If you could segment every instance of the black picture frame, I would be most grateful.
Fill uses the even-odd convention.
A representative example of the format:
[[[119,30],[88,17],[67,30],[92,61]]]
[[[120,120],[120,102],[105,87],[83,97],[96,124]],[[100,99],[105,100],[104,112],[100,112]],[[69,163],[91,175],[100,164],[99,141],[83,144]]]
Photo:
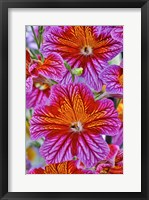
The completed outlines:
[[[149,100],[149,45],[149,1],[147,0],[0,0],[0,45],[0,83],[0,120],[0,198],[4,200],[13,199],[27,200],[38,199],[60,199],[62,200],[67,199],[71,200],[80,199],[119,199],[128,200],[132,198],[136,200],[145,200],[149,199],[149,190],[147,189],[149,186],[149,144],[149,108],[148,104]],[[46,193],[40,192],[37,193],[33,192],[8,192],[8,124],[8,100],[9,96],[8,91],[8,48],[8,8],[141,8],[141,192],[106,192],[108,193],[100,192],[89,193],[69,192],[57,192],[59,193],[47,192]]]

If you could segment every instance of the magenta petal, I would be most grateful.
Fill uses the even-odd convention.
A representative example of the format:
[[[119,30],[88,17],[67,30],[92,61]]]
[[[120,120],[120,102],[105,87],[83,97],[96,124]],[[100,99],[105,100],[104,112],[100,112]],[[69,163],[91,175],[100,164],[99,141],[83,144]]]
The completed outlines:
[[[54,79],[52,80],[58,81],[62,79],[63,75],[66,71],[66,69],[64,65],[64,62],[62,58],[59,54],[55,53],[50,53],[41,66],[37,68],[38,73],[47,78]]]
[[[123,70],[120,66],[114,65],[112,65],[110,66],[103,70],[103,71],[100,75],[100,77],[105,85],[106,85],[106,91],[110,94],[119,94],[123,95],[123,87],[120,83],[119,79],[123,74]]]
[[[118,118],[118,114],[114,107],[114,104],[112,100],[108,99],[105,99],[96,101],[98,104],[97,110],[100,115],[100,118],[96,117],[96,112],[93,113],[88,120],[89,121],[86,125],[87,127],[94,123],[94,127],[92,128],[92,132],[95,128],[95,131],[97,131],[101,134],[106,135],[113,136],[118,134],[118,131],[121,124],[120,120]]]
[[[63,76],[63,77],[60,82],[60,83],[64,85],[68,84],[72,82],[72,77],[71,73],[67,70]]]
[[[112,164],[108,163],[102,163],[98,164],[98,165],[96,169],[96,172],[101,173],[104,168],[108,168],[112,167]]]
[[[48,29],[47,27],[43,35],[45,41],[42,45],[40,50],[41,52],[44,56],[44,57],[48,57],[49,53],[53,52],[57,52],[59,50],[55,47],[57,44],[57,39],[58,41],[57,36],[62,34],[60,33],[65,29],[61,26],[50,26]]]
[[[28,77],[26,81],[26,92],[31,92],[33,86],[33,82],[32,77]]]
[[[86,81],[86,85],[87,83],[89,87],[99,92],[101,91],[103,84],[102,80],[100,78],[100,74],[103,69],[107,67],[107,64],[101,61],[97,61],[99,60],[95,58],[97,57],[93,57],[90,61],[91,62],[88,62],[86,67],[82,76],[83,76]]]
[[[51,91],[50,100],[50,104],[54,106],[59,106],[61,105],[61,101],[60,103],[59,99],[63,100],[64,99],[63,105],[67,104],[70,105],[68,101],[67,102],[67,97],[69,97],[69,101],[72,102],[74,101],[74,96],[78,93],[79,95],[79,91],[81,93],[82,101],[87,102],[85,103],[88,108],[90,108],[92,102],[94,101],[90,101],[93,99],[93,95],[90,89],[84,84],[68,84],[68,85],[64,87],[61,85],[57,85],[59,84],[52,86]]]
[[[38,77],[38,73],[36,69],[38,67],[38,63],[36,62],[34,62],[29,68],[29,72],[33,78],[37,78]]]
[[[72,74],[67,70],[64,74],[62,78],[59,82],[60,84],[65,86],[66,85],[72,83],[73,83]],[[74,79],[74,83],[78,83],[80,78],[79,76],[75,76]]]
[[[93,32],[96,37],[100,37],[99,36],[102,30],[102,26],[94,26],[94,30],[93,28],[94,31]]]
[[[93,56],[86,62],[87,63],[83,65],[81,62],[82,56],[80,59],[80,54],[79,56],[71,59],[67,59],[67,63],[68,62],[70,66],[73,66],[73,68],[83,67],[83,73],[81,77],[85,80],[89,87],[99,92],[102,88],[102,82],[99,76],[99,75],[104,68],[107,67],[107,63],[105,63],[101,61],[100,62],[96,56]],[[72,82],[72,76],[68,70],[63,77],[61,83],[65,84],[70,83]],[[79,77],[75,76],[75,81],[74,81],[76,84],[79,80]]]
[[[58,163],[70,160],[74,159],[73,158],[71,151],[71,138],[69,134],[63,134],[65,135],[59,134],[57,134],[53,137],[48,136],[48,139],[45,140],[44,143],[40,149],[40,153],[44,158],[48,164],[53,163]]]
[[[112,142],[113,144],[121,146],[123,142],[123,127],[121,126],[117,135],[116,135],[112,138]]]
[[[115,158],[119,150],[119,146],[111,144],[112,145],[108,145],[110,146],[110,151],[106,159],[107,160],[112,164],[112,167],[115,163]]]
[[[123,43],[123,26],[117,26],[119,27],[114,28],[111,33],[111,35],[113,38],[114,39],[122,43]]]
[[[78,139],[78,148],[77,146],[78,152],[77,157],[85,164],[87,168],[89,168],[94,166],[100,161],[105,159],[109,152],[109,148],[107,144],[103,138],[99,135],[95,135],[88,133],[84,133],[80,135]]]
[[[103,45],[99,48],[98,48],[94,51],[98,58],[99,56],[100,60],[104,61],[104,62],[108,61],[112,59],[117,55],[123,51],[123,44],[120,42],[116,40],[115,40],[112,38],[110,32],[111,34],[111,29],[107,30],[109,31],[101,31],[101,33],[99,37],[99,41],[103,41]]]
[[[123,59],[120,64],[120,67],[123,68]]]
[[[30,92],[27,91],[26,94],[26,105],[27,109],[33,108],[39,105],[45,104],[47,102],[50,95],[50,89],[45,90],[41,90],[35,87],[34,86]]]
[[[31,138],[32,140],[36,140],[42,137],[44,137],[50,133],[51,133],[51,130],[48,129],[48,124],[46,120],[45,122],[45,117],[47,117],[44,115],[48,115],[48,109],[45,109],[49,106],[39,106],[41,107],[36,107],[36,109],[34,111],[33,117],[31,118],[30,123],[30,130]],[[47,127],[45,127],[45,123],[46,123]],[[44,122],[44,126],[43,124]]]

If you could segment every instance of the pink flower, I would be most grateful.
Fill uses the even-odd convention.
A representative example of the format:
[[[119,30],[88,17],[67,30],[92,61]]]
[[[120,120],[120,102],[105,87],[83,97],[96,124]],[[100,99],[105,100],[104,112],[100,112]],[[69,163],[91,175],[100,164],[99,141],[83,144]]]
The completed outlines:
[[[44,61],[45,62],[41,62],[41,60],[33,60],[30,58],[30,54],[29,51],[26,51],[26,99],[26,106],[28,109],[47,102],[49,98],[50,94],[50,90],[51,86],[53,83],[52,81],[58,81],[62,79],[63,75],[63,74],[66,70],[66,68],[64,66],[61,56],[55,53],[51,53]]]
[[[32,119],[30,121],[31,126],[30,130],[32,139],[35,140],[42,137],[45,137],[45,141],[40,150],[41,155],[43,156],[48,164],[53,163],[58,163],[66,161],[71,160],[76,156],[80,161],[84,163],[86,167],[91,167],[98,163],[99,161],[104,159],[108,155],[109,149],[107,144],[101,135],[103,134],[112,136],[117,134],[120,124],[120,122],[118,118],[118,114],[115,109],[112,101],[107,99],[95,101],[91,92],[88,87],[83,84],[70,84],[66,86],[54,85],[51,90],[50,102],[50,106],[45,106],[35,109]]]
[[[96,172],[102,174],[122,174],[123,172],[123,151],[119,149],[119,146],[111,144],[110,146],[109,144],[110,150],[110,151],[108,155],[105,160],[101,161],[97,166],[96,168]]]

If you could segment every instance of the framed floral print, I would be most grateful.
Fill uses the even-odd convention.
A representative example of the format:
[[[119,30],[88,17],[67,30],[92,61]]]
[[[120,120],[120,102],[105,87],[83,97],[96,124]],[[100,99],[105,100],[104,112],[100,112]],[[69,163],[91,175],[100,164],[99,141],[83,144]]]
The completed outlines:
[[[131,198],[140,199],[148,199],[147,185],[148,177],[148,160],[147,131],[148,107],[147,103],[148,97],[148,56],[148,14],[149,4],[147,0],[127,1],[123,0],[115,1],[88,1],[84,0],[78,1],[72,0],[66,1],[13,0],[9,1],[1,1],[1,40],[2,44],[1,53],[1,152],[1,180],[1,199],[75,199],[108,199],[112,198],[127,199]]]

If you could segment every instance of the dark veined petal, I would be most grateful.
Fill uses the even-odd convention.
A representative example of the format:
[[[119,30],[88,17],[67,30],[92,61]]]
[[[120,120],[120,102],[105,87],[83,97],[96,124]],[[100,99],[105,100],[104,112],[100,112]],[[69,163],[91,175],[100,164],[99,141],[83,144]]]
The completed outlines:
[[[50,94],[50,89],[41,90],[33,86],[32,89],[33,90],[27,91],[26,92],[26,108],[28,109],[33,108],[40,105],[41,106],[42,104],[46,104],[48,101]]]
[[[82,133],[78,138],[78,143],[77,147],[78,151],[77,157],[84,163],[87,168],[93,167],[98,162],[105,159],[105,158],[108,154],[109,153],[109,149],[107,144],[103,138],[99,135],[95,135],[88,133]]]
[[[121,124],[120,120],[118,118],[118,114],[114,107],[114,104],[112,100],[106,99],[102,99],[104,100],[99,100],[95,102],[97,103],[93,105],[93,112],[90,112],[86,121],[84,128],[85,128],[88,130],[92,130],[92,133],[99,133],[101,134],[113,136],[118,134],[118,131]]]
[[[119,67],[121,66],[114,65],[112,65],[110,66],[103,70],[103,71],[100,75],[100,77],[106,86],[106,91],[111,94],[119,94],[123,95],[123,68]]]
[[[94,172],[90,170],[80,169],[79,169],[77,165],[78,165],[78,160],[71,160],[73,161],[68,161],[60,163],[53,164],[49,164],[44,167],[44,169],[40,168],[36,168],[29,171],[28,174],[93,174]]]
[[[122,43],[123,43],[123,26],[119,26],[117,27],[116,27],[112,30],[111,35],[113,38],[114,39]]]
[[[45,59],[43,63],[39,61],[34,64],[33,67],[30,68],[30,74],[31,72],[32,76],[36,76],[41,75],[47,78],[52,79],[55,81],[58,81],[62,79],[63,78],[63,74],[66,72],[66,68],[65,68],[63,59],[62,58],[59,54],[55,53],[50,53],[46,59]]]
[[[54,136],[49,135],[48,137],[49,138],[45,140],[44,143],[40,149],[41,156],[42,155],[45,159],[47,164],[48,163],[58,163],[70,160],[74,159],[73,158],[71,151],[71,138],[70,134],[62,134],[56,133],[52,135]]]
[[[31,92],[33,87],[33,81],[32,77],[28,77],[26,81],[26,92]]]

